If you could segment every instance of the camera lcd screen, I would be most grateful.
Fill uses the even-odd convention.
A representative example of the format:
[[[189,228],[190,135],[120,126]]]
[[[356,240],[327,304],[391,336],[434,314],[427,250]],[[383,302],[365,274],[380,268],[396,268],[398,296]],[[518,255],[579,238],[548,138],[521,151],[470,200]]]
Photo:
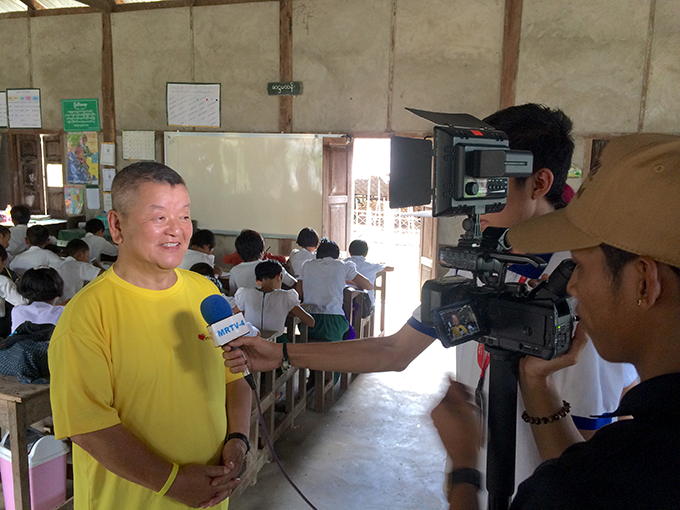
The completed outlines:
[[[477,337],[481,336],[482,332],[476,315],[470,303],[459,303],[452,305],[443,307],[434,311],[435,326],[442,341],[448,343],[448,347],[460,344]]]

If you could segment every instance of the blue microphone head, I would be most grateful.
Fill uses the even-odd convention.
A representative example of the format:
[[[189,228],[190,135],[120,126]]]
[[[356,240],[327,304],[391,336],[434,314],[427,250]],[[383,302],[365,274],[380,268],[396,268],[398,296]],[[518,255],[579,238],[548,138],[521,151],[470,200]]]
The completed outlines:
[[[213,324],[233,315],[233,311],[232,308],[225,298],[218,294],[214,294],[205,298],[200,305],[200,310],[204,319],[209,325]]]

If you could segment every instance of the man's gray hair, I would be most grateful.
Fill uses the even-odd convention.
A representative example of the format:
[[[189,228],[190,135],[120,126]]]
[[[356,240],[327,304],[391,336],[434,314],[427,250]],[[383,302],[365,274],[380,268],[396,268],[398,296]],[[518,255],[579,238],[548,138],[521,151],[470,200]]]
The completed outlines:
[[[122,170],[116,174],[112,184],[112,208],[122,215],[126,215],[129,210],[135,193],[141,184],[148,182],[162,184],[168,184],[172,186],[181,185],[187,187],[181,176],[173,169],[163,164],[156,162],[147,161],[130,164]]]

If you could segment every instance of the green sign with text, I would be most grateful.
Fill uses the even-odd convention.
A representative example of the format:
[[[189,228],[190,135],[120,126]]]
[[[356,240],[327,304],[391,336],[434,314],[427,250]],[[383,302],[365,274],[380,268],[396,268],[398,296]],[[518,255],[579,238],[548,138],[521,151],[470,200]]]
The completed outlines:
[[[80,132],[85,131],[96,132],[100,131],[100,123],[98,105],[98,99],[71,99],[67,100],[62,100],[62,112],[64,128],[64,132]]]
[[[301,95],[302,91],[302,82],[273,82],[268,84],[267,88],[268,92],[268,95]]]

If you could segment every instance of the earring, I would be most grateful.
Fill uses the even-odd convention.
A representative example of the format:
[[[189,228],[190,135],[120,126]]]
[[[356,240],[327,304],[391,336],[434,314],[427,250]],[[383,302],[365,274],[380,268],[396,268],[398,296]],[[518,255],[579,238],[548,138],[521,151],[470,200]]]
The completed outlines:
[[[642,302],[642,299],[640,298],[637,303],[638,306],[641,306]]]

